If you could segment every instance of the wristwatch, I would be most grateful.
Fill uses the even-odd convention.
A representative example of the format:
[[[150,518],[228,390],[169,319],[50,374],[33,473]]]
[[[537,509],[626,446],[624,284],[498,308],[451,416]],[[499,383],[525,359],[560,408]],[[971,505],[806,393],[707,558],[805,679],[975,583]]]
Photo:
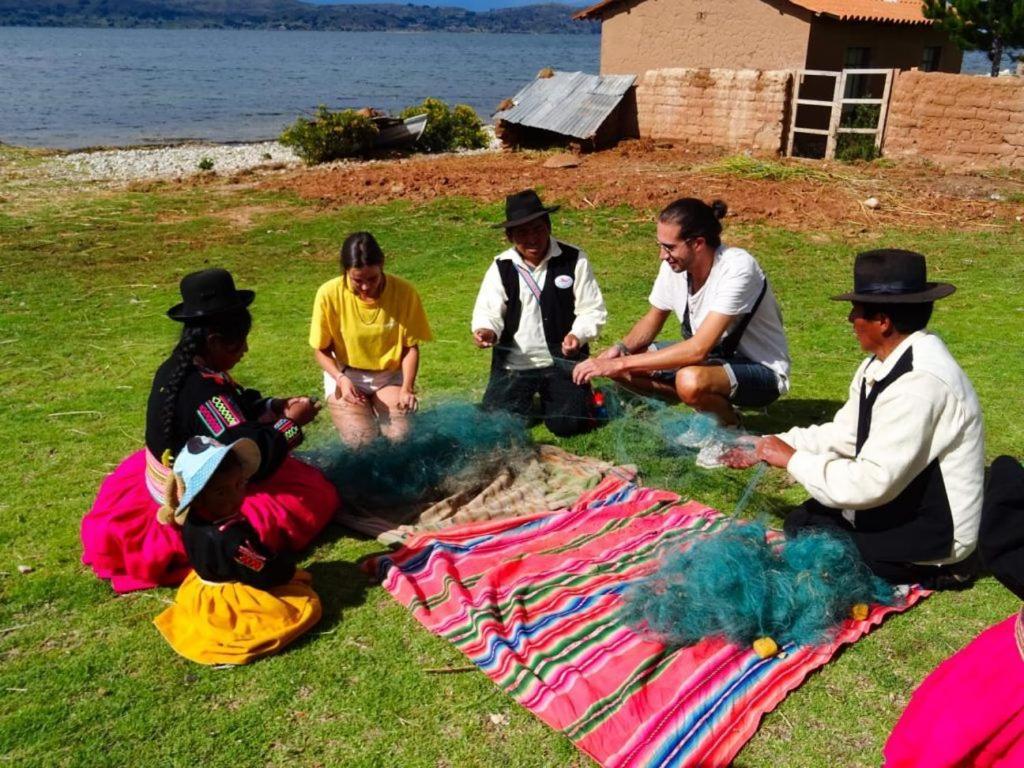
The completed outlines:
[[[623,340],[618,340],[613,345],[619,352],[623,356],[628,356],[631,352]]]

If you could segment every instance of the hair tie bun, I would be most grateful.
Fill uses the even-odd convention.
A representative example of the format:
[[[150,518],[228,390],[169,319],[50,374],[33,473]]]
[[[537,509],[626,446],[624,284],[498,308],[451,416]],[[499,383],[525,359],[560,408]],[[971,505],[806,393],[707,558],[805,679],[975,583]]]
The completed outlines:
[[[179,501],[185,490],[184,481],[182,477],[176,473],[171,472],[166,479],[164,489],[164,502],[157,511],[157,521],[163,525],[172,525],[176,523],[175,517],[178,511]]]
[[[728,207],[726,203],[720,199],[715,199],[710,205],[713,213],[717,219],[721,220],[727,215]]]
[[[159,506],[157,513],[157,520],[159,524],[167,526],[168,525],[173,525],[174,521],[174,514],[175,510],[166,504]]]

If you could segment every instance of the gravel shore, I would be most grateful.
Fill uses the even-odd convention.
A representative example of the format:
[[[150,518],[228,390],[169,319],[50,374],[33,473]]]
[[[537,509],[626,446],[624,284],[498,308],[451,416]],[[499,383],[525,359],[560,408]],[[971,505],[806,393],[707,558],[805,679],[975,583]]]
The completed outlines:
[[[281,167],[301,165],[301,161],[293,151],[275,141],[229,144],[195,143],[163,147],[147,147],[75,152],[55,157],[43,165],[43,169],[50,177],[75,181],[128,181],[185,178],[208,170],[222,175],[265,166]],[[498,151],[501,145],[494,135],[493,126],[484,126],[489,138],[489,146],[481,150],[461,151],[455,154],[468,155]],[[360,160],[340,160],[333,164],[362,164]]]
[[[146,179],[161,179],[187,177],[202,172],[200,164],[207,160],[213,165],[208,169],[220,174],[228,174],[265,165],[297,165],[300,159],[290,150],[275,141],[248,144],[187,144],[178,146],[77,152],[54,158],[46,164],[46,170],[54,177],[75,180],[105,180],[128,181]]]

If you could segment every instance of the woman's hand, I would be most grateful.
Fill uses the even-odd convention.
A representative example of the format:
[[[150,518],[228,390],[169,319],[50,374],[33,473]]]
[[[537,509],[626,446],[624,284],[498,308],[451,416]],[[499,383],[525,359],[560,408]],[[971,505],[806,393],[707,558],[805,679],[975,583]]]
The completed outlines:
[[[343,373],[339,373],[336,379],[337,386],[340,396],[336,395],[337,399],[356,405],[363,405],[367,403],[367,399],[364,393]]]
[[[303,426],[311,422],[316,416],[320,409],[319,402],[307,397],[293,397],[287,399],[282,410],[282,415],[286,418],[290,419],[298,425]]]
[[[400,392],[397,402],[397,407],[399,411],[407,413],[415,412],[418,408],[418,400],[414,390],[403,387]]]

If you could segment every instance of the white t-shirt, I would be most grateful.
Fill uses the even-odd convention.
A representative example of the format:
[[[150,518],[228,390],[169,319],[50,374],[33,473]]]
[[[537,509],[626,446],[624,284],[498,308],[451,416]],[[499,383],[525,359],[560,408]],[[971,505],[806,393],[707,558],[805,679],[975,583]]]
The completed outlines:
[[[722,246],[717,249],[708,279],[699,291],[689,294],[687,272],[676,273],[663,261],[649,297],[650,304],[656,308],[674,312],[681,323],[689,303],[691,327],[694,334],[710,313],[715,312],[736,317],[724,334],[723,339],[733,332],[740,316],[750,313],[765,281],[764,273],[754,258],[742,248]],[[769,285],[761,303],[741,337],[737,354],[766,366],[776,372],[781,394],[788,392],[790,361],[780,308]]]

